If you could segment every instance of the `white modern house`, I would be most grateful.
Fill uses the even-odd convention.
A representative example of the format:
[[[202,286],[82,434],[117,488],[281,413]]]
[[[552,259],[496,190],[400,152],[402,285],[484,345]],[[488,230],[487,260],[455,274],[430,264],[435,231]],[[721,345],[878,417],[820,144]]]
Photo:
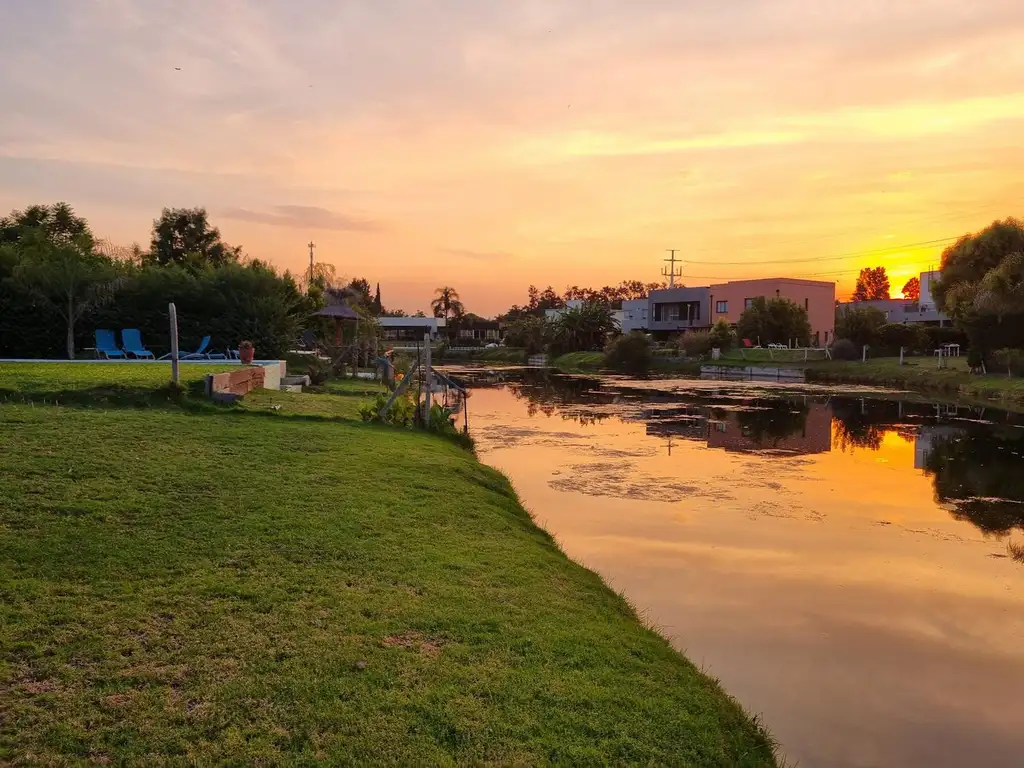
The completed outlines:
[[[632,331],[646,331],[648,328],[648,321],[649,299],[643,298],[644,299],[626,300],[622,303],[620,326],[622,333],[628,333]]]
[[[938,311],[932,291],[934,284],[941,278],[941,272],[936,270],[919,273],[920,291],[919,300],[915,302],[905,299],[895,299],[842,302],[839,307],[871,307],[885,313],[888,323],[915,324],[923,324],[945,326],[952,324],[949,317]]]

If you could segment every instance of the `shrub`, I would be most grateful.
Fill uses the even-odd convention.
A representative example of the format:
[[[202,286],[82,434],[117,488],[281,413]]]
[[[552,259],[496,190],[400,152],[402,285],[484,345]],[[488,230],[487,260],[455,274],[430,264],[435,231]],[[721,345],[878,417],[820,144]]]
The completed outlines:
[[[1007,349],[997,350],[992,356],[993,370],[988,371],[992,373],[1000,372],[1004,371],[1013,376],[1024,376],[1024,349]]]
[[[414,419],[416,407],[412,397],[409,393],[404,393],[396,398],[383,420],[379,417],[380,412],[387,402],[390,393],[379,393],[373,402],[362,406],[358,411],[363,421],[372,422],[378,422],[400,426],[411,426]]]
[[[708,331],[695,331],[682,334],[681,345],[687,357],[701,357],[709,353],[712,346],[711,335]]]
[[[926,326],[925,331],[929,339],[929,349],[933,349],[947,343],[952,343],[959,344],[965,348],[969,346],[969,340],[967,334],[958,328],[937,326]]]
[[[920,337],[915,328],[911,325],[896,323],[889,323],[880,327],[877,336],[877,343],[884,348],[887,354],[897,355],[901,347],[910,350],[916,349],[920,341]]]
[[[831,354],[833,359],[840,360],[856,360],[861,358],[861,351],[855,343],[849,339],[842,338],[833,342],[831,346]]]
[[[711,346],[722,350],[723,352],[729,349],[735,343],[735,334],[730,324],[724,319],[719,319],[714,325],[710,333],[710,338]]]
[[[644,373],[650,368],[652,357],[652,346],[650,340],[643,332],[633,331],[627,334],[621,335],[610,341],[605,350],[605,361],[608,366],[620,370],[632,373]]]
[[[879,331],[886,324],[887,320],[885,313],[873,307],[863,307],[849,306],[838,312],[836,317],[835,332],[837,338],[850,340],[858,350],[864,345],[877,345],[879,341]]]

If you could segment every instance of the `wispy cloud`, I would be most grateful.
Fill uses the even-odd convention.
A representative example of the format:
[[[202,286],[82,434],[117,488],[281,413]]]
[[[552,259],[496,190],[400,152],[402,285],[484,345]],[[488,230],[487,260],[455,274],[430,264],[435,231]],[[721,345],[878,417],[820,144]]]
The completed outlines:
[[[238,208],[229,208],[221,212],[222,216],[232,219],[281,227],[304,229],[369,232],[381,229],[381,223],[367,219],[331,211],[324,208],[313,206],[281,205],[273,207],[271,213]]]

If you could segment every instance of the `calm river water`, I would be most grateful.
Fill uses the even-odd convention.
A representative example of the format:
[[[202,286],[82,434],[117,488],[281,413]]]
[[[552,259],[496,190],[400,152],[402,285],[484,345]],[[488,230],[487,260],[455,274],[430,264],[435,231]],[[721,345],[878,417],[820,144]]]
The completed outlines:
[[[1014,554],[1024,561],[1024,432],[1021,417],[994,410],[915,403],[858,394],[837,396],[820,389],[684,380],[648,381],[546,377],[499,381],[500,375],[476,382],[470,401],[470,423],[482,459],[509,475],[527,508],[573,558],[596,570],[695,663],[715,677],[780,740],[785,759],[801,766],[1024,766],[1024,565]]]

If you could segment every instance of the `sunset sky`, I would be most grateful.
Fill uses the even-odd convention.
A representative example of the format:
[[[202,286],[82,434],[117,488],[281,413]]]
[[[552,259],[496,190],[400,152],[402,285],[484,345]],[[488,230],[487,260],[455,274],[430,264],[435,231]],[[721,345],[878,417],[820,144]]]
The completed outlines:
[[[936,262],[946,239],[1009,215],[1024,215],[1024,1],[1008,0],[376,0],[6,0],[0,8],[0,210],[65,199],[90,220],[96,233],[117,243],[148,242],[152,220],[163,206],[205,206],[227,241],[284,269],[303,270],[309,239],[340,274],[380,281],[386,306],[425,310],[435,286],[455,285],[469,310],[489,316],[525,299],[527,285],[601,285],[626,279],[657,280],[666,248],[681,248],[687,285],[761,276],[804,276],[837,281],[840,295],[850,292],[857,267],[885,264],[897,292],[907,278]]]

